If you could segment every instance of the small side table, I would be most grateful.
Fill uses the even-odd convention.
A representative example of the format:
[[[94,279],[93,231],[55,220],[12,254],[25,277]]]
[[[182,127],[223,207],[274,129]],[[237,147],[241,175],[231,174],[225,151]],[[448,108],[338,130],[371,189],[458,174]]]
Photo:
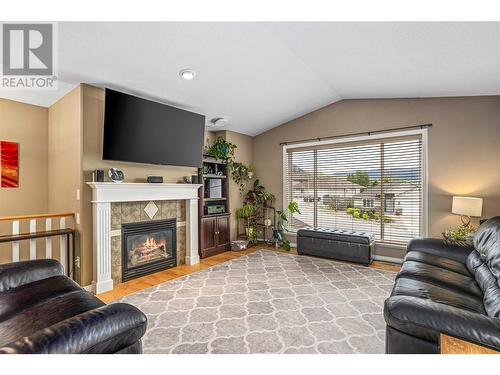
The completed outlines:
[[[441,354],[500,354],[500,352],[475,344],[456,338],[444,334],[440,334],[440,350]]]

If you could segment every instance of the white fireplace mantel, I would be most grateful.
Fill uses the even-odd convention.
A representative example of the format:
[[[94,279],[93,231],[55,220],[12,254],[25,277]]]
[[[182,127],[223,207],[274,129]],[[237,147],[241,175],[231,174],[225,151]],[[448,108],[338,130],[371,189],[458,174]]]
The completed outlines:
[[[151,201],[156,200],[186,200],[186,264],[193,265],[199,263],[198,246],[198,189],[203,185],[193,184],[167,183],[125,183],[103,182],[88,182],[92,190],[93,220],[93,274],[96,293],[102,293],[113,289],[113,281],[111,277],[111,202]]]

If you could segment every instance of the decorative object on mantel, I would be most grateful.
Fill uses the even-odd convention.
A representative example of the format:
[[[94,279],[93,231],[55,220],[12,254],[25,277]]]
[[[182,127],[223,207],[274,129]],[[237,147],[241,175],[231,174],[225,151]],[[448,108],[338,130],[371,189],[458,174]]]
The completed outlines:
[[[446,241],[460,245],[468,245],[472,243],[472,238],[477,228],[470,224],[471,217],[480,217],[482,213],[482,198],[455,196],[454,195],[452,205],[452,214],[461,215],[462,224],[455,229],[448,229],[442,234]]]
[[[117,168],[110,168],[108,172],[108,175],[110,179],[114,182],[119,183],[123,182],[124,178],[124,175],[123,171]]]
[[[0,184],[2,188],[19,188],[19,165],[18,156],[19,144],[15,142],[4,141],[0,141]]]
[[[147,178],[147,182],[150,183],[163,183],[163,177],[161,176],[152,175],[148,175]]]
[[[94,170],[92,173],[92,181],[95,182],[104,182],[104,170]]]

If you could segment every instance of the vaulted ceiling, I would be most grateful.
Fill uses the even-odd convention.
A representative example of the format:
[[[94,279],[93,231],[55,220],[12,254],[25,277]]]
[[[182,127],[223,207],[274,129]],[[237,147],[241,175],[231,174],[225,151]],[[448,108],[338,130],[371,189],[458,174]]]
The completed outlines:
[[[251,135],[255,135],[331,103],[344,99],[495,95],[500,94],[500,23],[211,23],[76,23],[58,24],[58,63],[59,91],[0,91],[0,96],[48,107],[77,84],[83,82],[117,89],[204,114],[207,118],[224,117],[228,119],[227,129]],[[188,67],[196,71],[195,79],[187,82],[179,77],[179,70]]]

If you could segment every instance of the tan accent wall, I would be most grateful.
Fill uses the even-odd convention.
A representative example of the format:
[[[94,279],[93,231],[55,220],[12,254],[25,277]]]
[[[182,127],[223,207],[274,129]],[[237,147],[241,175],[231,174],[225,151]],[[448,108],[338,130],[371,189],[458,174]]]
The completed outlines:
[[[81,174],[82,158],[82,131],[81,108],[81,87],[77,87],[59,100],[48,109],[48,205],[50,212],[73,212],[82,219],[82,212],[81,199],[77,200],[77,190],[82,190],[82,178]],[[78,249],[81,249],[82,225],[74,223],[78,233],[76,241]],[[53,241],[53,253],[58,254],[57,241]],[[56,229],[58,224],[54,222],[53,225]],[[69,221],[66,225],[72,225]]]
[[[4,99],[0,99],[0,141],[10,141],[19,143],[19,188],[0,188],[0,216],[35,214],[48,213],[48,175],[47,171],[48,149],[48,135],[47,120],[48,112],[46,108],[22,103]],[[11,262],[11,244],[0,244],[0,263]],[[0,235],[12,233],[11,222],[0,222]],[[28,241],[23,241],[20,246],[20,253],[21,259],[27,259],[29,255],[28,248]],[[29,231],[28,222],[22,222],[20,231]]]
[[[223,134],[217,133],[227,139],[225,140],[236,145],[237,147],[235,151],[235,161],[240,162],[248,166],[252,165],[253,157],[252,137],[239,133],[231,131],[224,131]],[[237,220],[235,211],[243,205],[244,194],[240,194],[239,187],[230,177],[229,184],[229,209],[231,214],[230,221],[230,239],[234,241],[237,237]],[[253,181],[253,179],[247,186],[246,192]]]
[[[459,217],[451,214],[451,195],[466,195],[484,198],[483,218],[500,215],[500,148],[498,144],[500,137],[500,96],[487,96],[485,97],[471,97],[416,99],[343,100],[313,112],[254,137],[253,148],[253,160],[258,176],[266,188],[277,195],[277,205],[282,205],[282,142],[385,129],[429,123],[433,124],[428,133],[428,182],[429,232],[430,236],[439,237],[447,227],[459,225]],[[401,256],[401,249],[385,249],[381,254],[388,256]]]

